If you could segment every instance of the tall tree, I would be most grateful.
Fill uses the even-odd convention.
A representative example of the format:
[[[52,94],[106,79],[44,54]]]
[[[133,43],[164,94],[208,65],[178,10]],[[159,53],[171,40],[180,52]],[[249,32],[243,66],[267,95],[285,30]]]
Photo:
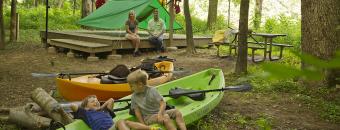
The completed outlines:
[[[247,47],[247,41],[248,27],[248,23],[249,5],[249,0],[241,0],[240,13],[239,27],[238,40],[238,52],[236,66],[235,70],[236,74],[246,73],[247,71],[247,54],[248,56]]]
[[[187,48],[187,52],[190,53],[195,54],[196,52],[194,41],[193,39],[192,24],[189,8],[189,0],[184,0],[183,4],[184,10],[185,19],[186,25],[186,36]]]
[[[3,0],[0,0],[0,50],[4,49],[5,47],[5,37],[4,24],[4,20],[3,15],[4,17],[3,12]]]
[[[254,29],[258,29],[260,27],[262,15],[262,6],[263,0],[256,0],[255,11],[255,13],[253,23],[254,23],[253,25]]]
[[[17,39],[16,33],[17,35],[16,28],[17,25],[16,21],[17,17],[16,19],[16,5],[17,1],[16,0],[12,0],[11,3],[11,18],[10,22],[11,20],[10,25],[10,42],[16,42],[16,37]]]
[[[82,0],[82,8],[81,13],[82,13],[81,17],[83,18],[87,16],[91,13],[92,9],[92,1],[90,0]]]
[[[73,0],[72,2],[73,10],[73,15],[77,14],[76,13],[77,5],[77,0]]]
[[[324,60],[329,60],[333,58],[337,49],[340,49],[340,38],[339,31],[336,30],[336,26],[340,24],[340,0],[327,0],[323,1],[311,0],[301,0],[301,13],[302,17],[301,26],[301,43],[302,53],[309,54]],[[324,72],[326,76],[324,80],[317,85],[326,86],[335,86],[335,79],[336,79],[334,70],[326,69]],[[302,63],[302,69],[306,69],[309,65],[305,63]]]
[[[209,0],[209,7],[208,14],[207,25],[208,29],[212,29],[213,26],[216,22],[217,16],[218,0]]]
[[[37,7],[39,4],[39,0],[33,0],[34,7]]]

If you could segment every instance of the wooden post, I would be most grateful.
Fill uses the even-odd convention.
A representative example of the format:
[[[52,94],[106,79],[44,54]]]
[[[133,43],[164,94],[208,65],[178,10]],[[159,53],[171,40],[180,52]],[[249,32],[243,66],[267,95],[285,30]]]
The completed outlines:
[[[16,37],[15,38],[17,42],[19,38],[19,13],[16,13],[16,36],[15,34]]]
[[[170,15],[169,32],[169,44],[168,42],[167,47],[171,47],[171,46],[173,42],[173,30],[174,18],[175,20],[174,15],[174,0],[171,0],[170,3],[169,9],[170,8],[169,10],[170,12],[169,11]]]
[[[3,10],[3,5],[4,5],[2,0],[0,2],[0,17],[1,15],[0,20],[0,50],[5,49],[5,44],[6,46],[5,39],[5,32],[4,25]]]
[[[48,9],[50,8],[49,3],[49,2],[50,1],[46,0],[46,11],[45,26],[45,38],[43,43],[43,47],[46,48],[48,48],[49,47],[48,42],[48,13],[49,15],[48,11],[49,13]]]
[[[73,120],[72,117],[65,112],[60,106],[56,100],[49,95],[46,91],[41,88],[38,88],[34,90],[31,96],[31,99],[39,105],[42,109],[48,113],[49,117],[50,117],[56,121],[58,121],[66,125],[67,124],[68,124],[74,121]]]
[[[16,22],[16,14],[17,6],[16,8],[17,0],[11,0],[11,10],[10,25],[10,42],[16,42],[16,35],[15,37],[16,31],[15,33],[16,29],[16,24],[15,26]]]

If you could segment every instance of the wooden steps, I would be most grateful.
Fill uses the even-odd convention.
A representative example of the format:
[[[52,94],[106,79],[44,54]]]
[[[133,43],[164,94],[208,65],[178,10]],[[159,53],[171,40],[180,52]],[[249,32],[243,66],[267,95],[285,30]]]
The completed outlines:
[[[49,31],[47,37],[45,32],[43,31],[40,32],[41,41],[49,47],[49,53],[55,53],[56,47],[65,48],[72,50],[68,54],[69,57],[73,57],[73,50],[75,50],[90,53],[90,57],[87,59],[97,59],[94,53],[105,52],[111,52],[111,55],[107,57],[121,57],[120,55],[116,55],[116,50],[125,49],[132,49],[134,48],[131,43],[131,41],[125,38],[125,31],[89,31],[83,30],[79,31],[73,30],[71,31]],[[182,47],[186,47],[186,36],[184,35],[175,34],[173,42],[170,46]],[[211,41],[211,37],[199,36],[194,36],[195,46],[205,46]],[[141,41],[140,48],[154,48],[154,46],[149,43],[148,38],[148,34],[145,32],[140,32],[140,36],[145,36],[141,37]],[[164,39],[164,44],[169,44],[169,39],[167,33]],[[45,41],[46,39],[48,39],[46,44]]]
[[[112,51],[112,47],[110,45],[106,44],[92,42],[84,41],[69,39],[51,39],[50,45],[59,47],[68,48],[74,50],[76,50],[90,53],[107,52]]]

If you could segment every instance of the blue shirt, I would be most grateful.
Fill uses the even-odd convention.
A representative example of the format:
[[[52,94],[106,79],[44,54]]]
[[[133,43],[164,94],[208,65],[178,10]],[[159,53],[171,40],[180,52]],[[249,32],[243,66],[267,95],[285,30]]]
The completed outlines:
[[[112,117],[110,112],[105,111],[100,111],[90,110],[86,110],[82,108],[79,108],[77,112],[75,117],[79,119],[82,119],[86,124],[90,126],[92,130],[107,130],[113,126],[114,124],[113,120],[112,119],[113,116],[114,118],[114,113]]]

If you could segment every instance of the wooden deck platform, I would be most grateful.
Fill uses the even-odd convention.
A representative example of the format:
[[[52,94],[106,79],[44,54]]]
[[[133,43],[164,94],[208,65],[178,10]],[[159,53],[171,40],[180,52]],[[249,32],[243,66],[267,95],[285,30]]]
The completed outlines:
[[[71,50],[76,50],[90,53],[93,57],[97,52],[112,52],[112,54],[116,54],[116,50],[121,49],[133,49],[131,42],[125,38],[125,32],[121,31],[48,31],[48,45],[56,47],[67,48]],[[174,40],[171,46],[182,47],[186,47],[186,39],[185,35],[174,34]],[[152,48],[155,47],[151,45],[148,40],[148,34],[145,32],[140,32],[141,42],[140,48]],[[194,36],[195,46],[202,46],[207,45],[211,41],[211,37],[206,37]],[[45,31],[41,31],[40,34],[42,42],[46,40]],[[169,41],[168,34],[165,34],[164,41],[166,45]]]

